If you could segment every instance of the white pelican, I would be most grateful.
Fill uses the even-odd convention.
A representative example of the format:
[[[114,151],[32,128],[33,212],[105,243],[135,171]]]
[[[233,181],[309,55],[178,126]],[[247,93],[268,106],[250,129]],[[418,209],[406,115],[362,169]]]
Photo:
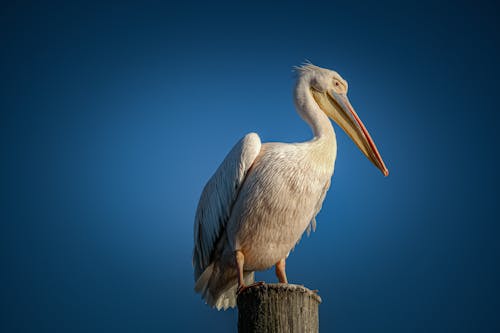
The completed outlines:
[[[287,283],[285,261],[290,252],[306,230],[315,229],[315,217],[320,210],[333,174],[337,148],[334,130],[328,117],[335,121],[349,136],[372,163],[387,177],[388,171],[370,135],[351,105],[347,97],[348,84],[337,72],[315,66],[309,63],[297,68],[298,76],[294,94],[295,105],[299,114],[311,127],[314,137],[309,141],[298,143],[283,143],[273,142],[261,144],[259,136],[254,133],[247,134],[232,149],[204,188],[197,209],[194,226],[194,246],[193,263],[196,289],[210,306],[225,309],[236,306],[237,293],[254,281],[254,271],[267,269],[275,265],[279,283]]]

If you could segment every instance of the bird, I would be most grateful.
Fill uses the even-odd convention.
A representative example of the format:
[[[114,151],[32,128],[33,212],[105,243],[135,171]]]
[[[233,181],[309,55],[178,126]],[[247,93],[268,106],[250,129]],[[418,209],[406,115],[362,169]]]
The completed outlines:
[[[268,269],[274,266],[279,283],[288,283],[285,269],[287,257],[305,232],[316,229],[316,216],[320,210],[330,185],[337,153],[337,144],[334,129],[329,118],[341,127],[368,159],[387,177],[389,172],[373,140],[347,97],[348,83],[337,72],[308,63],[295,67],[297,78],[294,90],[294,103],[299,116],[310,126],[313,136],[309,141],[294,143],[266,142],[262,143],[257,133],[249,133],[236,143],[204,187],[195,213],[193,262],[195,283],[195,289],[209,306],[225,310],[236,306],[237,295],[254,283],[254,272]]]

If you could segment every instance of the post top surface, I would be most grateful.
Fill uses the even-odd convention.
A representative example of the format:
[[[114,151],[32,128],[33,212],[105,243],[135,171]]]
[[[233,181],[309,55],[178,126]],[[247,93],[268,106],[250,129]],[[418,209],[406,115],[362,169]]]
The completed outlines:
[[[291,284],[279,283],[271,283],[269,284],[265,283],[263,284],[257,284],[249,286],[247,289],[243,290],[239,296],[243,296],[261,292],[273,291],[281,293],[294,292],[302,292],[307,294],[314,299],[319,303],[323,302],[317,292],[318,291],[313,291],[307,288],[302,285]]]

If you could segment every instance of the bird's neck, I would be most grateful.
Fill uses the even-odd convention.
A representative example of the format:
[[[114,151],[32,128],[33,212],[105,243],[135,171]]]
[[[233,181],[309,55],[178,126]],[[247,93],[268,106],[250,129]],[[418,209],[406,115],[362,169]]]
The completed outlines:
[[[301,77],[297,83],[295,90],[295,94],[294,98],[296,107],[299,114],[309,125],[313,131],[314,139],[317,140],[336,141],[334,130],[332,125],[326,114],[322,111],[312,95],[310,88],[310,83],[305,77]]]

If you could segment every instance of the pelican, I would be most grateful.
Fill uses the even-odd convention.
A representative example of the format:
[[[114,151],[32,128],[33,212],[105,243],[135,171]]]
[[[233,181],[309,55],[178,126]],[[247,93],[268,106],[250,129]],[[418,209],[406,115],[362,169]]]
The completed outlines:
[[[340,126],[369,160],[387,177],[388,171],[370,135],[347,98],[348,84],[337,72],[308,63],[296,68],[297,80],[294,92],[294,100],[297,111],[301,117],[311,128],[314,137],[309,141],[297,143],[262,142],[256,133],[246,134],[230,151],[203,189],[195,216],[193,261],[195,282],[195,289],[210,306],[225,310],[236,305],[236,295],[254,282],[254,272],[275,266],[277,277],[280,283],[288,283],[285,268],[285,260],[305,231],[315,230],[316,222],[315,217],[321,208],[333,174],[337,148],[336,137],[330,118]]]

